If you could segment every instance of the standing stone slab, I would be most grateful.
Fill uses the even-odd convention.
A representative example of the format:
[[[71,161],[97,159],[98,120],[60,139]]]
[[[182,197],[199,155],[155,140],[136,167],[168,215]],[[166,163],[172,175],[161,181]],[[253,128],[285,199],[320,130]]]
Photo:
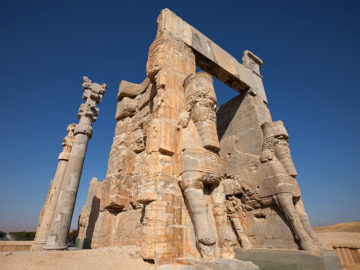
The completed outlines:
[[[81,214],[79,218],[78,225],[78,235],[75,242],[75,246],[78,248],[87,249],[91,247],[91,242],[94,230],[95,223],[99,215],[100,201],[96,194],[100,190],[102,182],[98,182],[98,178],[92,178],[89,184],[89,189],[85,205],[83,206]]]
[[[308,253],[302,251],[290,250],[277,250],[255,249],[249,250],[237,248],[236,251],[236,258],[243,260],[251,261],[258,266],[260,270],[271,270],[275,269],[294,270],[338,270],[342,269],[340,262],[338,257],[334,251],[326,251],[322,256],[318,256]]]

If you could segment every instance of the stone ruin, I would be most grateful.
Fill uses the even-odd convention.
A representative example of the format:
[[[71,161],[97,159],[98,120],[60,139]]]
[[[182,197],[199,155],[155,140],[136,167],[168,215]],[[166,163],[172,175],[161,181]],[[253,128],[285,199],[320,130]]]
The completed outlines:
[[[297,174],[289,149],[289,136],[282,121],[272,121],[260,71],[262,60],[250,51],[245,51],[241,63],[193,27],[167,9],[163,9],[159,15],[157,35],[149,50],[145,79],[139,84],[121,81],[117,96],[116,125],[114,138],[110,153],[106,178],[101,183],[95,178],[91,181],[87,200],[79,219],[79,231],[77,245],[83,248],[95,248],[130,245],[139,247],[141,258],[165,267],[177,263],[189,264],[219,260],[242,263],[237,269],[258,269],[252,264],[234,260],[237,250],[303,250],[309,254],[322,255],[322,248],[313,231],[303,205],[297,179]],[[219,108],[211,77],[215,77],[240,94]],[[59,249],[57,234],[64,238],[63,231],[55,230],[59,225],[53,220],[45,249]],[[204,71],[196,73],[196,66]]]
[[[84,76],[82,85],[83,89],[83,96],[82,98],[85,102],[80,105],[77,117],[79,120],[79,124],[70,124],[67,128],[68,134],[64,139],[62,144],[63,150],[58,157],[59,161],[54,178],[50,183],[49,191],[40,215],[34,242],[31,249],[34,251],[45,249],[53,250],[68,249],[67,240],[69,231],[83,165],[89,139],[91,139],[93,130],[92,123],[96,121],[99,110],[96,105],[100,103],[106,91],[106,84],[100,85],[91,81],[88,77]]]

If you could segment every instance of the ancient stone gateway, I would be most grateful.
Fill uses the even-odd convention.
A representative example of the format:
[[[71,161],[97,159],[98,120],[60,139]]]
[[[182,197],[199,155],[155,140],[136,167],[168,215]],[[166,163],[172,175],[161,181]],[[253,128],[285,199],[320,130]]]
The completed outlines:
[[[103,182],[92,181],[87,201],[80,219],[79,245],[93,248],[129,245],[140,247],[142,259],[157,263],[161,269],[205,269],[248,269],[259,269],[251,263],[233,259],[243,257],[238,250],[276,249],[281,250],[303,250],[310,256],[322,254],[322,249],[311,227],[302,203],[300,191],[296,179],[297,173],[290,154],[286,129],[281,121],[272,121],[260,72],[261,58],[246,50],[241,63],[197,30],[167,9],[163,9],[158,18],[158,31],[154,42],[150,46],[145,79],[139,84],[122,81],[119,87],[115,134],[109,157],[107,175]],[[212,76],[238,91],[239,95],[218,109]],[[68,221],[63,224],[54,224],[47,242],[48,246],[60,246],[54,239],[68,229]],[[176,268],[175,263],[192,264],[197,268]],[[322,269],[338,269],[325,267],[321,260]],[[196,73],[196,66],[204,71]]]

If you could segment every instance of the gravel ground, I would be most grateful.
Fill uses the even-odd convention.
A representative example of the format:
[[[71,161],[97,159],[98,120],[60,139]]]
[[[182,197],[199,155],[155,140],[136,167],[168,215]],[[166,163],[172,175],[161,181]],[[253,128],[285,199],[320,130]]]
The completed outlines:
[[[0,255],[0,270],[74,270],[115,270],[154,270],[154,265],[144,262],[139,255],[139,250],[133,247],[114,247],[112,248],[103,248],[91,250],[50,251],[33,252],[29,251],[1,252]]]

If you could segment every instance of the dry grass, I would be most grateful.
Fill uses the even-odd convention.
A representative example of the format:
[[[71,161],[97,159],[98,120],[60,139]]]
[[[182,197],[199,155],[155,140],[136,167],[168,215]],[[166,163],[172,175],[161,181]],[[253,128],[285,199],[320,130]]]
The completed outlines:
[[[326,226],[320,226],[314,227],[314,231],[317,232],[359,232],[360,234],[360,222],[351,222],[349,223],[340,223],[332,225]]]

